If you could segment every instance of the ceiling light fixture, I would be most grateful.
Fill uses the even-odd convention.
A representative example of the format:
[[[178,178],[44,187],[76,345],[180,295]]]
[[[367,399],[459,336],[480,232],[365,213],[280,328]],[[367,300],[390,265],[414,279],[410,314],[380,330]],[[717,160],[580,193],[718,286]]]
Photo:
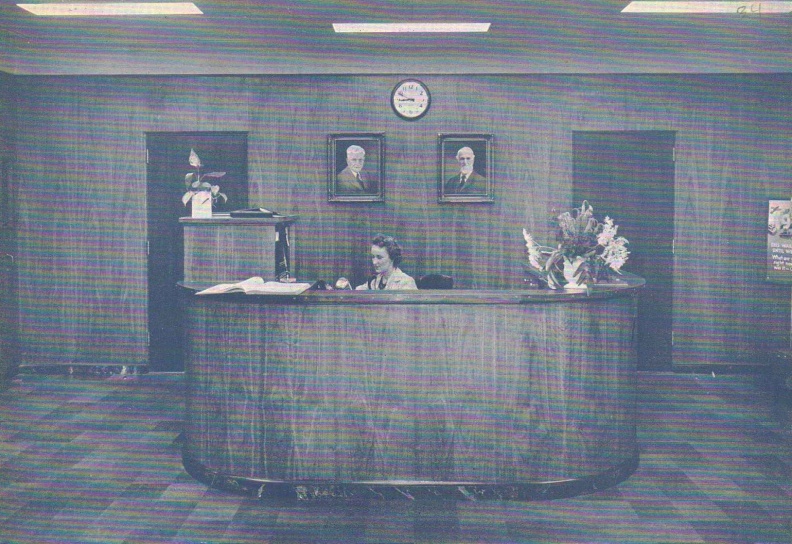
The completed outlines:
[[[336,33],[484,33],[489,31],[490,23],[333,23],[333,28]]]
[[[199,15],[204,13],[192,2],[151,2],[145,3],[141,2],[127,3],[113,2],[115,3],[56,3],[34,4],[17,4],[17,6],[35,15],[57,17],[85,17],[173,15]]]
[[[757,0],[749,1],[639,1],[631,1],[622,11],[622,13],[685,14],[729,14],[750,15],[773,14],[792,14],[792,1],[761,1]]]

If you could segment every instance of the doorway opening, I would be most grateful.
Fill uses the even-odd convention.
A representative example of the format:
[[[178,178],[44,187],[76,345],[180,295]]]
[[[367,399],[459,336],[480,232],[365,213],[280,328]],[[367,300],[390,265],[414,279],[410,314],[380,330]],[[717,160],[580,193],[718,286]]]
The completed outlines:
[[[671,370],[673,350],[673,311],[674,186],[675,176],[674,153],[675,131],[574,131],[573,136],[573,196],[576,207],[584,200],[588,200],[598,217],[611,216],[619,226],[619,233],[629,240],[630,257],[623,270],[645,277],[646,287],[639,293],[637,333],[639,370]]]
[[[11,183],[12,162],[10,157],[3,154],[0,149],[0,391],[11,376],[17,374],[18,358],[18,309],[17,272],[15,259],[16,251],[15,198]]]
[[[195,150],[202,163],[201,172],[223,171],[225,176],[212,180],[228,198],[227,204],[220,200],[212,212],[220,212],[246,208],[248,203],[247,132],[151,132],[146,134],[147,157],[148,291],[149,370],[155,372],[183,372],[183,321],[176,284],[183,279],[183,233],[179,218],[190,215],[190,207],[182,204],[181,197],[185,192],[184,175],[193,171],[189,163],[190,151]]]

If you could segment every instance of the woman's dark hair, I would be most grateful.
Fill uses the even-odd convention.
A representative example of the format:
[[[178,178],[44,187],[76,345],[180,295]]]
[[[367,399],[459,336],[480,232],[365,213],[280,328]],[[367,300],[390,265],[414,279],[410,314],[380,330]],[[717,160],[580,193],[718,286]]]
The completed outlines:
[[[392,237],[379,234],[372,240],[372,245],[379,246],[377,247],[385,248],[395,267],[398,267],[402,259],[402,250],[398,242]]]

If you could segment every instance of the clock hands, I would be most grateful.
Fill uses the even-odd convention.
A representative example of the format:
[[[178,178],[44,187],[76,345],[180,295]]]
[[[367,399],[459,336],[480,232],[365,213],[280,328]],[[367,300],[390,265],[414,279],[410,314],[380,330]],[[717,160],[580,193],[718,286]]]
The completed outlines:
[[[414,101],[416,100],[416,97],[407,97],[404,93],[404,92],[400,90],[396,92],[396,95],[399,96],[404,97],[404,99]],[[422,98],[424,93],[420,92],[416,93]]]

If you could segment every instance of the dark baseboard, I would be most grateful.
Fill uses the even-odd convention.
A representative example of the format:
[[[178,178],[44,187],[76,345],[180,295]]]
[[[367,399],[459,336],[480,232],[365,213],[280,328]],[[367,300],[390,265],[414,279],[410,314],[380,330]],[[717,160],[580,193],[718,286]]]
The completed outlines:
[[[715,373],[716,375],[723,374],[762,374],[767,372],[770,366],[768,362],[758,363],[751,363],[747,362],[743,363],[716,364],[676,364],[672,366],[671,372],[679,374],[710,374]]]
[[[470,501],[487,500],[532,501],[561,499],[594,493],[614,486],[625,480],[637,469],[639,462],[639,451],[634,452],[633,456],[600,473],[583,477],[544,482],[521,482],[494,484],[459,482],[414,483],[309,481],[273,481],[225,474],[208,468],[183,450],[182,459],[185,470],[195,479],[213,488],[263,501],[313,503],[340,501],[423,500],[449,500]]]

